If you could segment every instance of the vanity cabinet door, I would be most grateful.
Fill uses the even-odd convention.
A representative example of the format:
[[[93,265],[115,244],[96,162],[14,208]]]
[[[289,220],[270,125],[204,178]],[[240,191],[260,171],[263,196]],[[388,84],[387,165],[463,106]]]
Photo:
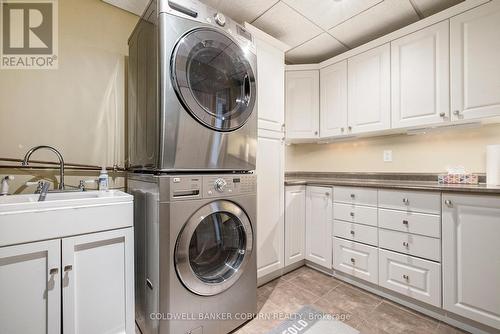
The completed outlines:
[[[305,210],[306,202],[306,186],[287,186],[285,194],[285,262],[285,266],[287,266],[304,260],[305,256],[305,222],[306,214]]]
[[[329,270],[332,268],[332,235],[333,215],[332,188],[328,187],[320,187],[308,186],[306,192],[306,259]]]
[[[135,333],[134,310],[133,257],[133,228],[122,229],[67,238],[62,240],[62,271],[63,309],[63,330],[64,334],[89,333]]]
[[[60,240],[53,240],[0,248],[0,333],[17,334],[47,334],[60,333],[61,296],[60,281]]]

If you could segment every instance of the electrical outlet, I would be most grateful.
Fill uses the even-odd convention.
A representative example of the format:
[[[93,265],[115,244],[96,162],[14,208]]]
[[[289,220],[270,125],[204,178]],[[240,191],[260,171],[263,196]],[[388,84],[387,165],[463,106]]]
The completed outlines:
[[[393,154],[392,150],[384,150],[383,155],[383,161],[386,162],[392,162],[393,160]]]

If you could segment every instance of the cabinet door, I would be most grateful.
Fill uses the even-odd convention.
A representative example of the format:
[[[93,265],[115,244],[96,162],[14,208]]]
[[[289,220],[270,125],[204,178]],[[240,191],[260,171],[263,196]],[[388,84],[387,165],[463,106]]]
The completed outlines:
[[[291,186],[286,187],[285,200],[286,205],[285,208],[285,266],[304,260],[305,256],[305,224],[306,214],[305,210],[306,202],[306,190],[305,186]]]
[[[351,128],[352,133],[359,133],[377,131],[389,129],[391,125],[390,92],[390,45],[386,44],[353,57],[348,60],[348,123]]]
[[[0,333],[17,334],[47,334],[60,333],[61,296],[60,281],[60,240],[52,240],[21,245],[4,247],[0,248]]]
[[[444,21],[391,42],[391,63],[392,69],[391,73],[392,105],[392,128],[422,126],[440,123],[449,120],[449,21]]]
[[[258,145],[257,168],[257,199],[258,203],[257,214],[257,258],[258,278],[282,269],[284,266],[284,145],[282,133],[263,130],[259,130]]]
[[[284,80],[285,74],[284,55],[283,51],[257,38],[256,40],[258,76],[257,78],[258,82],[257,86],[258,92],[258,128],[265,129],[276,131],[283,131],[284,121],[284,93],[285,89]]]
[[[332,219],[332,189],[328,187],[312,187],[307,187],[306,196],[306,259],[327,269],[332,269]]]
[[[482,196],[449,195],[443,194],[442,238],[443,256],[442,260],[443,268],[443,290],[443,308],[449,311],[496,328],[500,330],[500,245],[499,241],[500,231],[500,197]]]
[[[306,139],[319,137],[319,71],[316,70],[308,71],[286,71],[286,102],[285,106],[286,110],[286,133],[287,139]]]
[[[320,85],[321,89],[320,100],[320,134],[321,138],[343,135],[347,133],[347,60],[321,69],[320,74]]]
[[[493,1],[454,17],[450,19],[451,39],[451,101],[454,120],[467,119],[474,119],[500,115],[500,40],[499,36],[500,26],[500,1]]]
[[[134,304],[133,265],[134,261],[133,242],[133,228],[129,228],[62,239],[62,258],[63,322],[63,330],[64,334],[89,333],[135,333]]]

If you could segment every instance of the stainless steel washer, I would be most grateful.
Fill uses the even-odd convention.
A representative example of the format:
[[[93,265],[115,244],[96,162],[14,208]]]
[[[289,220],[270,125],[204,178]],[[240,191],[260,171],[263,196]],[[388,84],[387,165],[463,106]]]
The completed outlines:
[[[257,96],[256,77],[257,63],[253,38],[244,28],[215,10],[197,1],[191,0],[152,0],[129,40],[129,72],[128,123],[130,168],[136,170],[152,170],[165,172],[184,171],[250,171],[255,169],[257,137]]]
[[[144,334],[182,334],[186,333],[223,334],[228,333],[250,319],[256,311],[256,257],[254,247],[255,242],[256,200],[256,175],[249,174],[167,175],[133,174],[128,177],[128,192],[134,195],[135,210],[136,276],[136,321]]]

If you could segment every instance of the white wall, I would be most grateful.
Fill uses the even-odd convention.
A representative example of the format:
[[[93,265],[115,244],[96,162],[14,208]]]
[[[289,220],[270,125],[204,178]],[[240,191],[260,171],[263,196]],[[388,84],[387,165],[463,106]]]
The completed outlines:
[[[470,172],[485,173],[486,151],[486,144],[500,144],[500,125],[489,125],[483,127],[467,129],[439,130],[423,135],[400,135],[361,139],[330,144],[305,144],[288,146],[286,152],[286,171],[339,172],[399,172],[434,173],[445,172],[448,166],[463,166]],[[393,162],[389,163],[383,161],[383,150],[393,150]]]
[[[59,70],[0,70],[0,158],[21,158],[30,147],[41,144],[52,145],[60,150],[68,162],[98,165],[124,165],[125,73],[125,64],[128,51],[127,40],[139,17],[97,0],[59,0]],[[36,154],[32,158],[54,159],[50,154]]]

